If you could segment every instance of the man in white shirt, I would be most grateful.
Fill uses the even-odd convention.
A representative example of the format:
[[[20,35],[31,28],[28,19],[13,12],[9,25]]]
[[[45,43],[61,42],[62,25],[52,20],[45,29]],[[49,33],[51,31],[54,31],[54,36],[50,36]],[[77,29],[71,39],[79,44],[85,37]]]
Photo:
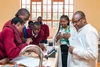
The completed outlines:
[[[99,38],[97,30],[90,24],[87,23],[85,14],[81,11],[76,11],[73,16],[72,21],[72,22],[74,26],[77,30],[78,31],[77,35],[74,36],[76,37],[72,37],[68,40],[70,40],[69,52],[71,52],[67,55],[69,55],[68,59],[69,57],[68,62],[69,63],[68,67],[97,67],[98,50],[98,36]]]

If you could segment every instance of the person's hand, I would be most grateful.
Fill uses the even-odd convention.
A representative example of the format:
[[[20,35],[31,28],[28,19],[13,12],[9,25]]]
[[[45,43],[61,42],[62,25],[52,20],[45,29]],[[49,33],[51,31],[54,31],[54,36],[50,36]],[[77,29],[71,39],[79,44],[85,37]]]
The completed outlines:
[[[8,58],[4,58],[0,60],[0,64],[4,65],[5,64],[10,60]]]
[[[70,38],[70,34],[68,33],[64,33],[63,36],[63,38]]]
[[[40,43],[39,46],[43,51],[46,50],[46,46],[45,48],[44,43]]]
[[[63,37],[60,36],[62,35],[58,33],[56,37],[56,42]]]
[[[73,53],[74,46],[73,48],[73,46],[69,46],[69,51],[72,55]]]
[[[29,44],[33,41],[32,40],[31,38],[27,38],[26,41],[27,44]]]
[[[23,37],[21,38],[23,43],[27,42],[25,41],[27,40]]]

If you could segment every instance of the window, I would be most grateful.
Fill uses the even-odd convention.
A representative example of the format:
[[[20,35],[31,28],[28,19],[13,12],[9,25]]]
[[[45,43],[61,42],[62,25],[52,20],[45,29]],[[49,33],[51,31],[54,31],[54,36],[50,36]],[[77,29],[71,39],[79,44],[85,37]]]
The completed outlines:
[[[64,14],[69,16],[70,20],[71,20],[73,13],[73,7],[74,9],[73,5],[74,7],[73,0],[22,0],[22,8],[27,8],[29,10],[31,15],[30,19],[34,21],[36,21],[38,16],[42,16],[43,18],[43,22],[47,24],[49,27],[50,28],[57,28],[59,23],[60,17],[60,16]]]

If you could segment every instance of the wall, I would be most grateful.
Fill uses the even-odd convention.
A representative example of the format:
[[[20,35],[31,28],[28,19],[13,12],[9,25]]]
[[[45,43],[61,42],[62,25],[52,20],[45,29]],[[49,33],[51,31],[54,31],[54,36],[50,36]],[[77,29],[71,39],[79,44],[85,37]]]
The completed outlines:
[[[100,36],[100,0],[75,0],[74,2],[75,8],[74,6],[74,11],[81,10],[85,12],[87,18],[87,22],[90,23],[98,30]]]
[[[0,0],[0,31],[1,31],[3,26],[5,22],[9,20],[13,17],[14,17],[15,13],[17,12],[20,7],[20,0]]]
[[[81,10],[85,12],[87,19],[88,23],[91,23],[98,31],[100,35],[100,6],[99,8],[100,4],[100,0],[75,0],[74,3],[75,7],[74,5],[74,11]],[[13,18],[15,14],[20,7],[20,0],[0,0],[0,9],[1,7],[0,12],[0,32],[2,28],[2,27],[6,21],[12,18],[12,16]],[[51,37],[53,35],[54,31],[53,29],[53,31]]]

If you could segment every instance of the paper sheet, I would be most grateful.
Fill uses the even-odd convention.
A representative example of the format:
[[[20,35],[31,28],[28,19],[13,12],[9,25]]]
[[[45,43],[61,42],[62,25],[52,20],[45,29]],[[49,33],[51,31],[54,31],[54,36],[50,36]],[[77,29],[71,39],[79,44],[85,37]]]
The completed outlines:
[[[39,66],[39,59],[29,57],[23,56],[21,57],[17,57],[14,59],[10,61],[12,62],[16,62],[18,64],[22,64],[28,67],[34,67]]]

